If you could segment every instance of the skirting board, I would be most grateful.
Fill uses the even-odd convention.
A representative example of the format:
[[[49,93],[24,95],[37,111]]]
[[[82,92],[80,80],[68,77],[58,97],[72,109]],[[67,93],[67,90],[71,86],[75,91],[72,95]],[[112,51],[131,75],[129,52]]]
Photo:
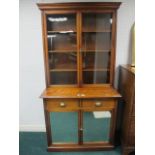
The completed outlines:
[[[44,125],[19,125],[19,131],[22,132],[45,132],[46,130]]]

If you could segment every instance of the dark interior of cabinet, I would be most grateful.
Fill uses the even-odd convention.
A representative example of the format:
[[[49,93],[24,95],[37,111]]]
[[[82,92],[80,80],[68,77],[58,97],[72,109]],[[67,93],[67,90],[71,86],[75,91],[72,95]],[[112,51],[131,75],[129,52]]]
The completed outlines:
[[[50,72],[50,78],[51,76],[50,80],[50,84],[57,85],[72,84],[77,84],[77,72],[75,71],[52,71],[54,72]]]
[[[83,64],[82,66],[83,70],[92,69],[99,69],[104,70],[104,69],[108,70],[110,67],[110,52],[82,52],[82,56],[83,60],[82,59]]]
[[[48,36],[48,50],[51,51],[74,51],[78,50],[75,48],[77,48],[76,37],[76,33],[49,33]]]
[[[83,71],[83,83],[86,84],[104,84],[109,83],[109,78],[110,74],[109,71]]]
[[[105,51],[103,50],[110,51],[111,49],[111,33],[103,32],[100,33],[96,32],[83,32],[82,37],[82,49],[83,51],[92,50],[97,51],[95,50],[100,50],[101,52],[101,50]]]
[[[64,70],[76,70],[77,68],[77,53],[75,52],[56,52],[52,53],[49,53],[49,62],[50,70],[60,70],[61,68],[62,72]]]
[[[98,14],[100,13],[93,14],[95,13],[84,13],[82,17],[83,20],[82,21],[83,25],[82,30],[84,32],[110,32],[111,30],[111,22],[110,24],[111,20],[110,22],[111,16],[111,14],[104,13],[100,14],[102,13]]]

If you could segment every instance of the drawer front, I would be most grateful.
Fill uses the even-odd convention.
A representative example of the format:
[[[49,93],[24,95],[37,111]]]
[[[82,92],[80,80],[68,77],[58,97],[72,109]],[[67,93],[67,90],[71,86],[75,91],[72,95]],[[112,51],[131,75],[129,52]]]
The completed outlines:
[[[108,100],[103,99],[105,100],[101,99],[97,100],[99,99],[90,99],[88,100],[83,100],[82,103],[82,109],[85,110],[90,111],[88,110],[92,111],[93,110],[94,111],[107,110],[115,108],[116,102],[116,101],[111,99],[111,100],[106,99]]]
[[[45,106],[46,110],[50,112],[51,111],[59,112],[60,111],[75,111],[79,110],[79,104],[78,100],[70,99],[48,99],[50,100],[46,100],[46,104]]]

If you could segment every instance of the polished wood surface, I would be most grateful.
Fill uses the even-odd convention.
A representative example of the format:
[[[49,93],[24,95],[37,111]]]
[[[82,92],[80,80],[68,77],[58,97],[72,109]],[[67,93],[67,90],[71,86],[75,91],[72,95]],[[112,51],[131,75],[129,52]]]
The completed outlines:
[[[93,111],[99,111],[104,110],[104,111],[113,109],[114,107],[115,109],[115,100],[109,99],[111,100],[101,99],[93,99],[95,100],[89,99],[90,100],[86,99],[88,100],[83,100],[82,105],[83,110],[86,111],[92,111],[93,108]]]
[[[46,128],[47,141],[47,145],[50,146],[52,142],[52,136],[51,131],[50,118],[50,114],[46,109],[46,105],[45,100],[43,100],[44,102],[43,106],[44,104],[44,114],[45,120],[46,124],[45,122]]]
[[[103,10],[110,9],[114,9],[112,10],[118,9],[121,3],[122,2],[102,2],[98,3],[94,2],[82,2],[78,3],[74,2],[76,3],[39,3],[37,4],[40,10],[44,11],[45,10],[58,10],[56,9],[61,10],[61,9],[64,10],[64,9],[71,10],[88,9],[95,9],[96,11],[97,7],[99,9],[105,9]]]
[[[118,90],[116,90],[112,87],[104,86],[106,87],[87,87],[83,88],[71,87],[52,87],[45,89],[41,96],[41,98],[119,98],[122,96],[116,91]]]
[[[96,143],[95,145],[90,143],[86,144],[81,144],[83,145],[74,144],[53,144],[49,146],[48,146],[47,150],[50,151],[58,152],[63,151],[88,151],[92,150],[90,151],[106,150],[110,150],[114,148],[114,146],[109,143]]]
[[[76,111],[80,110],[85,111],[100,111],[104,110],[104,111],[113,109],[115,108],[115,104],[116,100],[112,99],[75,99],[45,99],[45,103],[46,103],[45,109],[49,112],[55,111],[56,112]],[[80,103],[81,101],[81,105]]]
[[[49,99],[45,101],[46,103],[45,109],[50,112],[61,112],[59,111],[63,112],[62,111],[64,112],[71,111],[69,112],[74,111],[78,111],[79,109],[79,105],[78,100],[68,99],[69,100],[63,99]]]
[[[129,65],[123,65],[125,66],[121,66],[120,75],[120,81],[119,88],[120,92],[122,95],[124,102],[123,116],[122,133],[122,139],[123,151],[123,155],[127,155],[131,152],[134,151],[135,147],[135,68],[134,68]]]

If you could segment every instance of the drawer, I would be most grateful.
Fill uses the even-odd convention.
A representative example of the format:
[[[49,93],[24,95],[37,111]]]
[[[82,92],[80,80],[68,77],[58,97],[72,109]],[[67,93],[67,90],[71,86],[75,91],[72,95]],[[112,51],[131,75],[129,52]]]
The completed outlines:
[[[45,108],[46,110],[50,112],[51,111],[59,112],[60,111],[75,111],[79,110],[79,104],[78,100],[72,99],[48,99],[44,102],[46,103]]]
[[[99,99],[93,99],[95,100],[91,99],[89,100],[83,100],[82,105],[82,109],[86,110],[90,111],[88,110],[93,111],[91,110],[96,111],[105,110],[109,110],[114,108],[116,104],[115,105],[116,101],[111,99],[111,100],[106,99],[108,100],[103,99],[105,100],[101,99],[97,100]]]

